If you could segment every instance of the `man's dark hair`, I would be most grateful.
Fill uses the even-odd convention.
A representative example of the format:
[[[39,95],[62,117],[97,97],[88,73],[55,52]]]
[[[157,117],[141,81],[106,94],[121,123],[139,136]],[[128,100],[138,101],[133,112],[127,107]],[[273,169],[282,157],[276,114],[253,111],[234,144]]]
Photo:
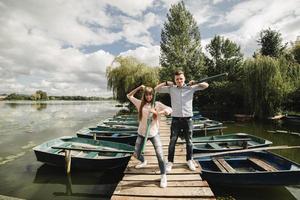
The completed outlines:
[[[181,70],[176,70],[175,72],[175,76],[183,74],[184,76],[184,72]]]

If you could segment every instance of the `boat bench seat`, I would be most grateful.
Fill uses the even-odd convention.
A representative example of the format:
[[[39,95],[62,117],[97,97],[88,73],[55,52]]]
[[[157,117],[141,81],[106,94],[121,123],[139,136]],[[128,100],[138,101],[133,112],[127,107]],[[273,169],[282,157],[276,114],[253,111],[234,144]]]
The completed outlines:
[[[253,163],[266,171],[273,172],[274,172],[278,171],[276,168],[265,162],[256,158],[248,158],[248,160],[249,160]]]
[[[97,156],[98,154],[98,152],[89,152],[88,154],[83,157],[88,158],[93,158]]]
[[[213,158],[212,160],[221,171],[221,172],[225,173],[229,172],[227,173],[234,173],[237,171],[231,167],[225,160],[226,159],[220,158]]]
[[[63,151],[62,149],[56,149],[50,148],[52,149],[48,151],[51,153],[59,153]],[[65,142],[67,143],[63,143],[57,146],[61,147],[68,147],[72,145],[71,143]]]
[[[215,143],[208,143],[209,147],[210,146],[214,149],[222,149],[222,147]]]

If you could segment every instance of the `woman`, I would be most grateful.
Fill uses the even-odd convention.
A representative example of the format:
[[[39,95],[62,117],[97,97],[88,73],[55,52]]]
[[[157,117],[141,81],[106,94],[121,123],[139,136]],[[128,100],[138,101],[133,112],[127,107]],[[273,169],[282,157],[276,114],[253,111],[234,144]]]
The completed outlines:
[[[148,136],[148,138],[154,146],[160,169],[161,177],[160,187],[167,187],[167,181],[166,172],[163,153],[162,145],[160,140],[159,131],[159,115],[164,114],[168,115],[172,112],[171,108],[159,102],[155,102],[152,109],[151,106],[153,100],[153,89],[150,87],[146,87],[143,84],[127,94],[127,98],[134,104],[138,111],[139,126],[138,129],[138,135],[135,146],[135,151],[134,156],[142,162],[134,167],[137,168],[142,168],[146,166],[148,162],[144,158],[142,154],[142,150],[147,129],[147,120],[150,112],[153,113],[153,118],[150,126],[150,130]],[[141,101],[133,96],[137,91],[144,89],[144,93]]]

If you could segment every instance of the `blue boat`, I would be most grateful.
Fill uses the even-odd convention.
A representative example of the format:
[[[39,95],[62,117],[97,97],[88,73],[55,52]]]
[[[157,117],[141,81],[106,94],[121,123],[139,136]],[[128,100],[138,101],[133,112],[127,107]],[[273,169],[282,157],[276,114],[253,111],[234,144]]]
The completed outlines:
[[[192,138],[193,146],[193,152],[196,153],[204,153],[230,151],[244,149],[248,148],[247,149],[263,147],[269,146],[273,143],[271,141],[248,134],[244,133],[237,133],[233,134],[220,135],[212,136],[198,137],[194,137]]]
[[[66,165],[65,162],[66,156],[65,151],[69,150],[71,155],[72,168],[78,169],[93,170],[98,170],[114,168],[126,165],[130,158],[133,152],[134,147],[124,144],[107,141],[102,141],[83,138],[72,137],[70,136],[66,136],[55,139],[46,142],[33,148],[35,154],[38,161],[51,165],[58,166],[62,167]]]
[[[232,186],[251,185],[295,185],[300,184],[300,165],[283,157],[273,153],[266,151],[261,151],[257,152],[248,152],[232,154],[226,154],[221,156],[215,157],[211,157],[209,156],[205,157],[193,158],[199,162],[201,170],[201,177],[213,185],[228,185]]]

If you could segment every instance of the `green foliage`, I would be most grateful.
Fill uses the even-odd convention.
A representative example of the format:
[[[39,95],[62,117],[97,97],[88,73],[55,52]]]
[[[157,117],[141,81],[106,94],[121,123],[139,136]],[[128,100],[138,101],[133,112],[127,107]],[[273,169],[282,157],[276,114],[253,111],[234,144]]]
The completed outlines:
[[[200,34],[197,24],[192,15],[186,8],[183,2],[179,2],[178,4],[172,5],[167,16],[167,20],[164,24],[164,28],[162,29],[160,47],[161,47],[160,62],[162,68],[160,72],[160,78],[162,81],[167,80],[173,80],[175,70],[180,69],[184,71],[187,80],[196,79],[200,78],[200,74],[203,69],[203,55],[201,51],[201,47]]]
[[[48,100],[48,98],[47,93],[42,91],[43,90],[37,90],[39,91],[35,91],[37,92],[31,96],[31,100]]]
[[[226,72],[228,72],[229,76],[225,78],[221,78],[211,82],[209,88],[202,92],[195,94],[195,108],[200,110],[205,105],[207,109],[209,107],[219,111],[225,111],[229,109],[232,112],[239,112],[242,107],[243,103],[243,95],[240,81],[241,77],[242,66],[243,56],[240,51],[240,47],[236,44],[228,39],[220,36],[215,36],[211,41],[206,47],[206,49],[209,54],[205,59],[206,67],[206,73],[210,76]]]
[[[281,33],[278,32],[269,28],[265,30],[262,30],[260,33],[260,37],[257,42],[258,42],[259,45],[261,45],[260,53],[264,56],[277,57],[277,58],[281,55],[282,55],[287,45],[288,44],[283,45],[282,42],[282,40]]]
[[[128,102],[126,95],[132,90],[138,86],[142,84],[148,86],[154,87],[159,81],[158,68],[156,67],[149,67],[144,64],[139,62],[135,59],[131,57],[117,57],[114,62],[120,65],[116,67],[112,66],[107,67],[106,76],[108,80],[108,88],[113,90],[113,94],[116,99],[121,103]]]
[[[211,57],[206,57],[206,62],[207,72],[208,76],[210,76],[226,72],[229,73],[228,79],[233,81],[239,79],[243,57],[242,53],[240,51],[240,46],[233,42],[220,36],[215,36],[211,41],[206,47],[206,49]]]
[[[31,100],[30,96],[21,94],[11,93],[13,94],[9,94],[4,100]]]
[[[287,76],[284,71],[280,61],[276,59],[269,57],[263,56],[259,56],[255,59],[248,59],[244,64],[244,75],[243,84],[245,104],[245,110],[251,113],[255,113],[255,116],[261,119],[271,116],[275,114],[280,110],[282,102],[290,90],[290,85],[286,78]]]
[[[299,65],[300,63],[300,41],[297,41],[293,46],[291,52],[291,53],[293,56],[295,60]]]

